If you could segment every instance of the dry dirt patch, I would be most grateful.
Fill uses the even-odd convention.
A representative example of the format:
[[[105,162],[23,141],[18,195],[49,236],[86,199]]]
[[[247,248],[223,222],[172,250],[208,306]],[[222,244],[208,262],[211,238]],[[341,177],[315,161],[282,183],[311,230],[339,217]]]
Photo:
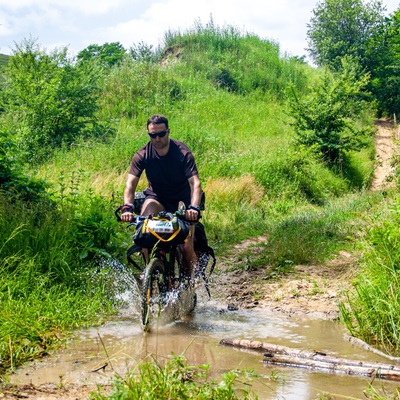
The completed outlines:
[[[262,308],[272,312],[290,315],[300,315],[324,319],[338,319],[338,303],[344,299],[345,290],[349,288],[354,269],[355,257],[348,253],[343,251],[328,263],[323,265],[302,265],[294,266],[290,274],[271,279],[266,273],[268,267],[244,270],[235,269],[232,263],[219,260],[219,269],[218,274],[214,279],[215,283],[211,285],[213,296],[219,296],[221,301],[225,301],[229,310]],[[244,250],[242,245],[239,251]]]
[[[392,164],[393,157],[396,152],[396,143],[400,138],[400,126],[394,127],[393,121],[385,120],[381,119],[376,122],[375,147],[376,152],[375,161],[375,171],[371,186],[371,190],[375,191],[384,189],[394,185],[393,177],[394,171]]]

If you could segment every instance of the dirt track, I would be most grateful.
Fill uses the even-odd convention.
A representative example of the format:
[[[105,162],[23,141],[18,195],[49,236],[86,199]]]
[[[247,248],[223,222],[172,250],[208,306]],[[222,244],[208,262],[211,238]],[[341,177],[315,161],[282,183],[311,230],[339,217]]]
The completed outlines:
[[[219,284],[225,286],[223,291],[231,307],[246,308],[267,308],[273,311],[290,315],[307,315],[314,318],[333,319],[338,318],[338,304],[342,299],[346,288],[348,288],[354,271],[355,256],[346,252],[342,252],[325,265],[294,266],[295,272],[288,277],[282,277],[277,281],[259,279],[265,273],[260,269],[252,271],[236,272],[227,272],[234,261],[235,255],[226,260],[219,260],[219,269],[224,271],[217,279]],[[372,181],[371,190],[376,191],[385,189],[393,185],[392,175],[393,171],[391,164],[395,149],[396,140],[400,137],[400,127],[393,129],[393,123],[385,120],[380,120],[376,122],[377,131],[375,136],[376,156],[376,164],[375,173]],[[242,242],[236,246],[238,253],[251,246],[256,246],[259,241],[267,241],[267,236]]]

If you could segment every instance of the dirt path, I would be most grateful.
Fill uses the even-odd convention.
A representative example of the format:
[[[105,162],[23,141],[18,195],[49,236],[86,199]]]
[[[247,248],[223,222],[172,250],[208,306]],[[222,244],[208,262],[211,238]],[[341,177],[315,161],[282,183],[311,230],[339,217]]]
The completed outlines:
[[[376,166],[374,175],[371,186],[371,190],[375,191],[387,188],[393,185],[393,175],[394,171],[391,164],[395,149],[395,142],[399,140],[400,136],[400,125],[396,128],[393,127],[393,122],[385,120],[380,120],[376,122],[377,130],[375,137],[376,159]]]
[[[259,237],[242,243],[236,246],[235,252],[227,259],[219,260],[220,275],[216,279],[219,285],[223,285],[225,290],[219,290],[225,296],[230,308],[266,308],[274,312],[290,315],[306,315],[314,318],[337,319],[339,313],[338,304],[343,300],[346,289],[348,289],[355,270],[356,258],[351,254],[343,251],[325,265],[299,265],[294,267],[294,272],[287,276],[280,277],[276,280],[265,280],[265,273],[262,268],[241,272],[232,268],[236,255],[246,249],[252,248],[256,253],[259,242],[267,241],[267,237]],[[376,155],[376,167],[371,187],[373,191],[383,190],[393,185],[393,171],[391,164],[395,149],[395,142],[400,138],[400,127],[393,129],[393,122],[382,120],[376,122],[377,129],[375,137]]]
[[[248,309],[257,308],[265,308],[277,313],[288,315],[302,315],[314,318],[329,319],[338,319],[338,304],[342,299],[354,273],[354,267],[357,260],[352,254],[343,251],[325,265],[299,265],[294,267],[294,272],[275,280],[263,280],[264,272],[262,268],[244,271],[235,270],[234,266],[237,255],[247,249],[251,248],[257,251],[257,246],[268,240],[266,235],[258,238],[245,241],[237,245],[234,251],[229,257],[218,260],[218,272],[211,283],[211,289],[215,297],[219,294],[220,299],[226,303],[229,309],[244,308]],[[87,399],[91,391],[95,390],[95,386],[83,386],[71,385],[65,386],[43,385],[39,386],[25,385],[20,387],[10,386],[0,387],[0,399],[34,399],[38,400],[61,399],[68,400]],[[372,184],[371,190],[382,190],[393,184],[390,178],[392,173],[391,160],[394,150],[395,139],[400,138],[400,128],[393,130],[393,124],[387,121],[379,120],[377,124],[376,145],[376,169]]]

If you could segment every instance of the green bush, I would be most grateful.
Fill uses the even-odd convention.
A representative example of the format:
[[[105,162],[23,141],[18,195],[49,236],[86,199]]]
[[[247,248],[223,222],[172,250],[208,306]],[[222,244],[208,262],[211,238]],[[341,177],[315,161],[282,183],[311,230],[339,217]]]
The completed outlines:
[[[299,97],[293,89],[290,99],[291,114],[294,118],[294,126],[296,131],[298,143],[314,147],[323,157],[326,162],[332,165],[342,165],[347,151],[360,149],[365,143],[365,136],[372,135],[370,122],[367,126],[356,126],[361,114],[371,108],[371,104],[366,101],[366,95],[363,91],[368,83],[368,74],[358,78],[356,67],[352,60],[343,59],[343,71],[336,76],[327,71],[308,97]]]
[[[34,40],[25,40],[17,46],[10,58],[5,73],[6,82],[1,93],[2,99],[2,105],[5,111],[0,122],[3,131],[8,131],[18,147],[18,157],[21,162],[38,163],[49,158],[55,148],[71,144],[79,137],[99,136],[103,129],[94,115],[98,107],[97,101],[100,94],[98,83],[100,71],[94,64],[85,63],[79,66],[74,66],[68,57],[66,48],[46,54]]]

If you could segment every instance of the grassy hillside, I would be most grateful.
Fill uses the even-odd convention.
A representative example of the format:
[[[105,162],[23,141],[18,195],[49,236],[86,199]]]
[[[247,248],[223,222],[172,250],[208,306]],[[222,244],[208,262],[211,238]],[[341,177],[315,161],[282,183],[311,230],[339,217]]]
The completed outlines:
[[[169,118],[172,137],[186,142],[195,154],[207,200],[204,220],[210,243],[220,254],[238,241],[253,236],[267,233],[271,238],[262,257],[263,264],[283,265],[322,261],[339,249],[352,246],[365,215],[378,205],[383,197],[363,193],[370,180],[373,167],[373,144],[371,135],[365,139],[365,147],[358,151],[347,151],[345,161],[333,169],[313,148],[298,144],[287,96],[289,86],[305,99],[323,73],[296,59],[279,57],[279,46],[252,35],[239,33],[234,28],[198,27],[185,33],[167,33],[162,53],[150,59],[138,60],[128,57],[120,64],[112,68],[70,63],[63,54],[48,56],[35,46],[29,48],[36,57],[15,57],[13,80],[3,93],[8,108],[1,114],[1,165],[0,222],[5,229],[1,230],[0,295],[0,317],[0,357],[4,361],[2,368],[9,368],[34,355],[43,354],[43,336],[50,347],[58,334],[77,324],[99,322],[115,303],[103,293],[112,291],[106,276],[96,273],[108,264],[104,260],[123,259],[131,239],[129,233],[114,220],[113,211],[121,202],[127,171],[134,152],[148,141],[145,124],[151,113],[163,113]],[[46,323],[33,325],[27,315],[44,315]],[[361,114],[356,124],[369,126],[370,119]],[[139,187],[146,187],[143,178]]]
[[[141,63],[128,58],[104,77],[99,114],[102,120],[109,121],[109,126],[113,133],[101,142],[82,142],[66,150],[58,151],[51,162],[40,167],[38,176],[53,183],[66,174],[78,175],[82,191],[92,190],[96,193],[113,198],[116,206],[121,201],[125,178],[133,152],[148,141],[144,123],[152,113],[164,113],[170,120],[171,136],[187,143],[196,156],[204,189],[207,196],[207,208],[204,220],[211,239],[221,249],[240,239],[266,232],[273,220],[305,207],[310,209],[327,204],[334,198],[348,193],[368,183],[372,170],[372,140],[362,152],[349,153],[353,178],[337,173],[319,159],[313,152],[295,145],[293,121],[286,99],[287,86],[291,83],[302,96],[307,94],[311,85],[320,77],[320,71],[294,59],[280,58],[278,45],[250,35],[241,35],[236,30],[198,27],[193,31],[167,35],[162,60],[156,63]],[[144,179],[139,186],[145,187]]]

